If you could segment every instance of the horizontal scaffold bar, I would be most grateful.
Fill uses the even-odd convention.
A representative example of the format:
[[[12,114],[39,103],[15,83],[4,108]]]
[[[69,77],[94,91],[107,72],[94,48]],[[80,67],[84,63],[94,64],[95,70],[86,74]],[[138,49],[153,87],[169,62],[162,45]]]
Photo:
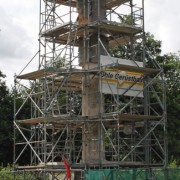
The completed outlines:
[[[125,3],[131,1],[129,0],[107,0],[106,5],[105,4],[106,9],[112,9],[114,7],[119,6]],[[61,5],[68,6],[76,7],[76,4],[77,0],[70,0],[72,1],[68,0],[54,0],[56,1],[52,0],[48,0],[46,1],[53,2],[54,2]]]

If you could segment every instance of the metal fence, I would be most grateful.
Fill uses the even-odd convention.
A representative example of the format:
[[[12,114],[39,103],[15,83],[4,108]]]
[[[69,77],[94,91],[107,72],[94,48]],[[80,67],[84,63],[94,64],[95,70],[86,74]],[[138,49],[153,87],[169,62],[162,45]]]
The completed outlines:
[[[152,168],[154,169],[148,168],[132,168],[130,169],[93,169],[84,170],[84,171],[83,175],[81,170],[81,175],[77,177],[77,175],[75,178],[74,174],[73,169],[71,175],[71,180],[180,180],[180,168],[172,168],[164,169]],[[7,171],[3,169],[3,170],[0,171],[0,180],[45,180],[43,179],[50,180],[66,180],[66,172],[64,171],[56,171],[56,173],[50,172],[42,172],[42,174],[38,172],[34,171]]]
[[[180,180],[180,168],[172,169],[149,169],[151,168],[144,169],[146,168],[139,169],[133,168],[135,169],[120,169],[114,170],[110,169],[96,170],[87,170],[85,173],[86,180]]]

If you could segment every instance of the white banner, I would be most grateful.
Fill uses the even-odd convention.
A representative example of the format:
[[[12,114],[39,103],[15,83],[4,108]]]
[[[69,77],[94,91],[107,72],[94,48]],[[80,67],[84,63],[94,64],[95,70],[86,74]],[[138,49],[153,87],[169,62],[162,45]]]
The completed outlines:
[[[134,96],[143,97],[143,85],[144,87],[143,80],[143,74],[133,72],[118,70],[108,69],[106,68],[105,70],[101,72],[100,91],[105,94],[116,94],[128,96]],[[133,62],[129,60],[123,60],[126,61],[125,63],[121,61],[123,65],[131,64],[131,67]],[[103,65],[108,65],[107,62],[105,63],[103,56],[101,56],[101,61],[103,61]],[[137,63],[141,66],[140,62]],[[120,60],[118,59],[116,58],[116,60]],[[118,64],[120,64],[119,61]],[[107,55],[106,58],[107,60]]]

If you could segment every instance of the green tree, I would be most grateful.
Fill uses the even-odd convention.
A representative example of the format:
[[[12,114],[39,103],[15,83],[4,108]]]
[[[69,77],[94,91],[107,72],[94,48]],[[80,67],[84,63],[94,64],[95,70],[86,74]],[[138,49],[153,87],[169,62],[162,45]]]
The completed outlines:
[[[5,76],[0,70],[0,163],[2,163],[5,165],[9,164],[7,163],[12,163],[13,159],[13,99],[12,95],[9,91],[4,80]]]
[[[13,91],[15,90],[10,91],[7,86],[5,80],[5,76],[0,70],[0,164],[2,164],[6,166],[13,163],[13,147],[14,129],[13,125],[14,113],[14,96],[17,92]],[[17,117],[17,119],[23,119],[27,118],[30,113],[30,109],[31,109],[28,103],[28,101],[23,107],[23,108],[20,112]],[[27,159],[27,154],[26,154],[20,159],[20,164],[27,164],[29,161],[28,157]],[[23,102],[23,101],[19,99],[16,103],[17,108],[21,106]],[[22,139],[22,137],[18,132],[16,135],[16,139]],[[18,152],[22,149],[19,145],[17,148],[16,146],[16,151]],[[30,153],[29,150],[28,153]]]
[[[161,55],[161,41],[155,39],[153,35],[149,33],[146,33],[145,50],[145,56],[147,64],[148,67],[152,67],[152,64],[158,62],[158,63],[164,70],[164,76],[166,83],[166,94],[167,114],[168,146],[168,150],[169,160],[174,162],[174,158],[179,164],[180,162],[180,140],[179,142],[180,132],[179,130],[180,126],[180,117],[178,116],[180,111],[180,54],[176,54],[168,53],[170,54]],[[133,57],[133,53],[134,53],[134,57],[140,57],[142,52],[143,44],[140,42],[136,42],[133,46],[133,50],[130,44],[131,43],[124,45],[120,45],[112,49],[111,50],[112,55],[116,57],[123,58],[131,59]]]
[[[179,115],[180,109],[180,55],[178,54],[168,54],[158,58],[158,59],[163,60],[164,71],[166,82],[167,107],[168,133],[169,151],[169,155],[170,161],[174,161],[175,159],[179,164],[180,162],[180,140],[179,142],[180,132],[179,130],[180,126],[180,119]]]

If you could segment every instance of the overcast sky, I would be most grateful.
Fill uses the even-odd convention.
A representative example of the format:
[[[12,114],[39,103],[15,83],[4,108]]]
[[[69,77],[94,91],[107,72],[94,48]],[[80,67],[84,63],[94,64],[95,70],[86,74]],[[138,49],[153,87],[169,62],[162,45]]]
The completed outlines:
[[[10,86],[13,84],[13,77],[15,73],[18,74],[24,67],[34,55],[38,50],[38,39],[39,17],[39,0],[0,0],[0,70],[7,76],[6,79],[7,85]],[[171,52],[174,53],[180,51],[180,40],[179,36],[180,20],[180,0],[145,0],[145,30],[155,35],[155,38],[162,41],[162,47],[163,53],[167,53]]]

